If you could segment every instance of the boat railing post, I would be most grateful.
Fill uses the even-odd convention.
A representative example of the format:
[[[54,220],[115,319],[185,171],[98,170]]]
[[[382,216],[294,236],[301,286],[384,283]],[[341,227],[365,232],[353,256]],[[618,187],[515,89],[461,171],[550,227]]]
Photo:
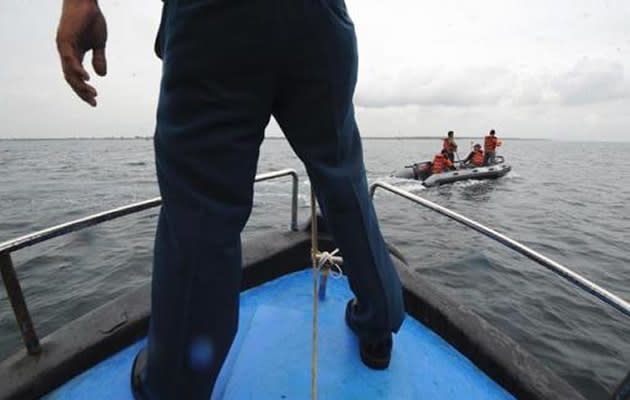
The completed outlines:
[[[370,197],[373,201],[375,193],[377,189],[380,185],[380,183],[378,182],[376,182],[369,186]]]
[[[297,214],[298,212],[298,200],[299,180],[298,175],[296,171],[291,171],[292,181],[292,203],[291,208],[291,230],[295,232],[299,231],[298,230]]]
[[[10,253],[0,253],[0,273],[19,328],[25,345],[29,355],[36,355],[41,353],[41,346],[33,325],[31,317],[27,306],[25,300],[11,257]]]
[[[291,220],[290,227],[291,231],[298,231],[298,221],[297,223],[298,215],[298,201],[299,179],[298,175],[296,171],[292,169],[286,169],[282,170],[256,175],[255,182],[260,182],[274,179],[287,176],[292,176],[292,191],[291,214]]]

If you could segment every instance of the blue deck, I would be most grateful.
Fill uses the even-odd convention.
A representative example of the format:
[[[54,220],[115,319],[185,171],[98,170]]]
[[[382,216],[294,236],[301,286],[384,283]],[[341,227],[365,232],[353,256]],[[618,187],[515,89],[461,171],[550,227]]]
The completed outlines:
[[[357,340],[344,323],[345,304],[352,296],[345,279],[328,279],[327,299],[320,303],[319,326],[318,394],[320,399],[464,399],[468,400],[513,399],[510,395],[446,342],[426,327],[410,317],[406,319],[400,331],[395,337],[391,364],[387,371],[374,371],[364,367],[359,358]],[[292,274],[244,292],[241,297],[241,311],[238,335],[217,384],[213,399],[310,399],[312,299],[312,272],[307,270]],[[134,355],[144,344],[145,340],[141,340],[75,378],[46,396],[45,399],[130,399],[129,374]]]

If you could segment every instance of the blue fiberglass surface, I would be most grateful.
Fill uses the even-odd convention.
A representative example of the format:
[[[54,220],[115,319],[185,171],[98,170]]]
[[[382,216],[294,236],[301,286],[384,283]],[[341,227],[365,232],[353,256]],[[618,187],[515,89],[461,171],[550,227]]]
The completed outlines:
[[[400,331],[395,337],[390,368],[384,371],[373,371],[363,366],[358,353],[358,341],[346,326],[344,320],[345,304],[352,297],[346,279],[328,279],[326,299],[319,303],[318,378],[318,394],[320,399],[462,399],[470,400],[513,399],[510,395],[440,337],[411,317],[407,317]],[[311,387],[312,290],[312,272],[307,270],[285,276],[242,293],[239,331],[215,388],[212,399],[310,399]],[[136,353],[145,343],[143,339],[90,369],[49,394],[44,399],[132,399],[129,384],[129,375],[132,361]]]

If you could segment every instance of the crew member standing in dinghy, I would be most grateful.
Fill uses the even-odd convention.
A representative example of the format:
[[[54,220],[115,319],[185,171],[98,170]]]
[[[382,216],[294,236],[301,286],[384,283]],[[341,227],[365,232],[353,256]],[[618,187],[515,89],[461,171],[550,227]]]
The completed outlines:
[[[502,142],[498,140],[498,139],[495,135],[495,130],[491,130],[488,135],[484,138],[484,148],[485,156],[484,165],[489,165],[495,162],[496,148],[501,146]]]
[[[135,359],[132,374],[132,388],[135,398],[162,399],[208,399],[237,330],[241,265],[240,233],[250,213],[259,147],[271,114],[275,117],[295,151],[304,162],[323,213],[345,261],[351,287],[357,299],[348,303],[345,321],[358,336],[361,359],[368,367],[380,369],[388,367],[392,348],[392,332],[397,332],[405,316],[401,285],[381,233],[368,191],[359,131],[355,121],[352,99],[356,82],[358,62],[356,36],[343,0],[310,1],[302,0],[231,1],[166,0],[155,50],[164,61],[154,143],[158,182],[163,201],[157,229],[152,284],[151,315],[147,347]],[[88,82],[89,76],[81,62],[90,49],[95,72],[102,77],[106,72],[106,23],[96,0],[64,0],[57,41],[65,78],[79,97],[95,107],[97,92]],[[195,346],[210,347],[212,356],[202,364],[190,358]]]
[[[450,130],[447,134],[447,136],[443,141],[443,151],[446,151],[446,154],[448,158],[449,158],[451,162],[454,162],[455,158],[454,157],[455,153],[457,150],[457,144],[455,143],[454,136],[454,132]]]

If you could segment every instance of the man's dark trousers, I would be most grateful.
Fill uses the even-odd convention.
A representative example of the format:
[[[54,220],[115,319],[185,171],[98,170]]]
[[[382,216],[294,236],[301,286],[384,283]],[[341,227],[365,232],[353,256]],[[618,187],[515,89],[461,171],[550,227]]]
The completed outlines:
[[[496,153],[497,152],[491,151],[485,151],[484,156],[484,166],[487,166],[495,163]]]
[[[167,0],[157,47],[164,61],[155,138],[156,169],[163,202],[156,235],[151,314],[145,387],[152,398],[207,399],[237,330],[241,268],[240,234],[250,213],[259,148],[271,114],[275,117],[299,158],[304,162],[328,225],[344,257],[350,285],[361,305],[355,321],[361,336],[370,337],[399,330],[404,314],[401,285],[381,234],[368,193],[359,133],[355,122],[352,99],[357,76],[357,49],[354,28],[342,0]]]

